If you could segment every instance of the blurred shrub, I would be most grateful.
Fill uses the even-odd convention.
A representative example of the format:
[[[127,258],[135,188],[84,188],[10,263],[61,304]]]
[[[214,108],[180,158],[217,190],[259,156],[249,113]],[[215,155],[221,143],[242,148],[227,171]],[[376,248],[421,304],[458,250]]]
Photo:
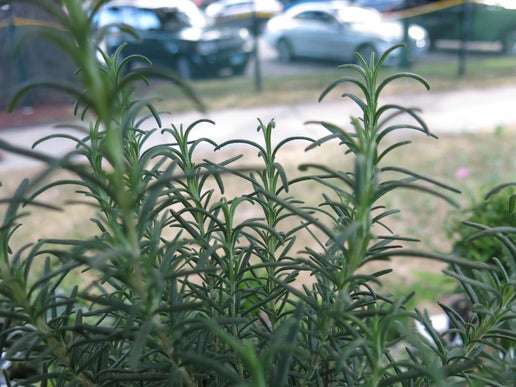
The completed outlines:
[[[516,190],[508,187],[495,194],[489,195],[483,200],[473,202],[470,207],[457,212],[448,224],[448,233],[453,242],[453,252],[458,255],[481,262],[493,263],[493,257],[502,260],[507,268],[515,269],[514,263],[510,257],[510,253],[502,241],[496,238],[476,238],[478,230],[486,227],[493,228],[506,226],[516,228],[516,217],[514,211],[514,197]]]

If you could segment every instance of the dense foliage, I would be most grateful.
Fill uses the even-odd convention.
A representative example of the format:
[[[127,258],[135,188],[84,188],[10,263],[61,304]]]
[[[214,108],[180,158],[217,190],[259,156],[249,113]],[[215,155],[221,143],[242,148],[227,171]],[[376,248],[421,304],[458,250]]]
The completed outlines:
[[[477,231],[486,227],[508,227],[516,228],[516,216],[514,215],[515,201],[516,200],[515,191],[510,184],[499,191],[498,189],[488,193],[482,200],[474,200],[469,207],[455,214],[450,224],[448,232],[454,243],[453,247],[456,254],[472,259],[483,262],[491,262],[493,258],[502,259],[508,255],[504,252],[506,247],[503,242],[495,238],[480,238]],[[504,263],[509,271],[515,271],[514,260],[510,259]]]
[[[320,99],[344,86],[343,98],[351,98],[363,112],[346,129],[321,120],[329,135],[322,138],[297,137],[275,140],[276,124],[259,122],[260,143],[242,137],[218,145],[208,138],[194,138],[196,128],[207,120],[161,128],[161,121],[150,100],[140,100],[131,90],[150,76],[166,76],[202,107],[192,90],[178,78],[151,67],[125,72],[128,61],[142,58],[130,57],[120,60],[119,53],[97,62],[99,32],[92,31],[91,18],[103,1],[86,13],[76,0],[62,0],[62,8],[41,0],[34,0],[54,16],[69,34],[57,34],[43,27],[37,32],[65,50],[78,68],[77,77],[83,88],[47,81],[77,98],[77,113],[83,120],[84,137],[55,134],[75,143],[76,149],[59,159],[0,141],[0,149],[44,161],[48,167],[39,177],[24,180],[13,195],[2,200],[5,209],[0,231],[0,302],[2,362],[9,361],[13,366],[4,372],[8,385],[102,386],[220,386],[229,385],[274,386],[511,385],[515,383],[515,274],[495,260],[491,263],[403,248],[409,237],[398,235],[388,227],[388,220],[397,210],[384,208],[380,199],[402,188],[440,197],[452,204],[456,190],[410,169],[386,164],[390,154],[409,144],[401,129],[433,136],[415,110],[395,105],[380,105],[379,96],[385,88],[402,77],[429,87],[421,77],[407,72],[379,79],[379,72],[389,51],[374,62],[358,56],[361,65],[342,65],[357,76],[340,78],[324,90]],[[380,283],[389,270],[372,271],[369,264],[396,256],[436,260],[449,263],[448,273],[467,296],[472,307],[466,319],[447,305],[441,305],[453,324],[442,335],[433,328],[426,312],[405,307],[412,294],[399,298],[381,292]],[[95,234],[81,239],[45,238],[15,249],[13,241],[33,207],[57,210],[82,203],[92,206]],[[338,145],[354,167],[348,171],[321,164],[300,164],[300,173],[291,177],[277,159],[291,142],[306,142],[306,151]],[[220,153],[237,146],[258,152],[260,163],[250,166],[239,156],[216,161],[198,157],[199,148],[208,146]],[[503,259],[515,261],[514,227],[483,229],[488,238],[498,238],[505,246]],[[77,194],[73,201],[60,204],[45,202],[43,194],[64,187],[72,186]],[[316,204],[301,202],[296,195],[299,190],[313,190]],[[169,140],[152,146],[149,139],[160,132]],[[418,333],[414,326],[416,320],[428,329],[429,339]],[[13,374],[15,365],[30,365],[31,372]],[[236,181],[241,192],[227,192],[228,181]],[[156,130],[142,130],[142,124],[155,119]],[[385,139],[396,134],[399,141],[384,147]],[[13,101],[15,105],[27,89],[36,85],[25,85]],[[59,170],[65,170],[73,177],[56,179]],[[358,94],[347,92],[349,85],[357,86]],[[398,116],[405,116],[408,123],[399,125]],[[461,340],[447,340],[451,332]],[[84,281],[76,284],[77,272]]]

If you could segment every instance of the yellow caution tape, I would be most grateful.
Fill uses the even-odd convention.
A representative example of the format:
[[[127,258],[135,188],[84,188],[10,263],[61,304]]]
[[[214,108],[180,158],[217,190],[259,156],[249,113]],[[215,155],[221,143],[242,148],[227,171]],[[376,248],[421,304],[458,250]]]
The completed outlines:
[[[401,19],[427,14],[448,8],[463,4],[468,0],[444,0],[435,2],[402,10],[393,12],[386,14],[386,17],[390,18]],[[504,7],[504,3],[500,1],[492,0],[469,0],[470,3],[474,3],[487,5],[498,6]]]
[[[23,18],[14,18],[11,23],[9,20],[0,20],[0,28],[6,28],[12,23],[13,26],[17,27],[40,26],[53,28],[58,29],[63,29],[59,24],[52,22],[42,20]]]

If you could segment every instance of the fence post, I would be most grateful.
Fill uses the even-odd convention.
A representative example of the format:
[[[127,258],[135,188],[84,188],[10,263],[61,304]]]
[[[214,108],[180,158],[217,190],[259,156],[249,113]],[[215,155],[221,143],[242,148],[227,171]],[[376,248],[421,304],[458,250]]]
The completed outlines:
[[[23,60],[22,56],[21,47],[16,45],[16,27],[15,18],[12,7],[9,5],[7,5],[7,22],[8,40],[9,50],[16,69],[18,83],[21,84],[27,81],[27,77]],[[22,103],[24,111],[28,114],[32,114],[32,103],[30,97],[27,92],[23,98]]]
[[[254,69],[255,91],[259,94],[262,90],[262,82],[260,62],[259,53],[259,46],[260,26],[256,9],[256,1],[257,0],[253,1],[253,6],[251,26],[251,30],[253,37],[253,49],[254,65]]]
[[[459,54],[459,63],[458,76],[463,77],[466,71],[467,51],[467,45],[470,37],[471,29],[471,17],[472,19],[471,10],[471,5],[470,0],[465,0],[462,5],[461,35],[461,40]]]

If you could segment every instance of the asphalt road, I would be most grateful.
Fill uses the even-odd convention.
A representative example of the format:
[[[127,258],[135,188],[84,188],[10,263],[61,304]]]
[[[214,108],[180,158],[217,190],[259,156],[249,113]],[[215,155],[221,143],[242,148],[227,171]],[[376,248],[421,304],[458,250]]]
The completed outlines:
[[[289,75],[308,73],[318,71],[323,68],[332,69],[342,63],[338,62],[321,61],[309,59],[299,59],[291,63],[284,63],[277,61],[277,52],[262,39],[258,39],[258,47],[259,69],[263,76],[274,75]],[[439,62],[448,61],[457,63],[457,69],[459,65],[459,52],[455,50],[437,49],[439,50],[433,50],[426,54],[414,60],[421,62]],[[469,58],[483,58],[499,54],[494,51],[483,50],[485,51],[472,51],[467,53],[466,60]],[[255,73],[255,62],[253,58],[247,70],[246,76],[253,77]]]
[[[226,109],[205,114],[191,112],[162,117],[165,127],[182,124],[186,126],[201,118],[211,118],[216,124],[203,123],[197,127],[193,134],[197,137],[208,137],[218,143],[230,139],[239,138],[258,140],[260,135],[257,131],[258,119],[267,122],[273,118],[276,123],[276,135],[278,139],[294,135],[306,135],[316,138],[328,133],[319,125],[306,123],[307,121],[324,120],[340,126],[349,128],[350,117],[359,115],[357,107],[348,100],[260,107],[246,109]],[[484,130],[493,130],[498,126],[508,127],[512,130],[516,129],[516,85],[508,85],[503,87],[436,92],[431,91],[414,94],[405,94],[388,96],[381,100],[382,104],[393,103],[422,109],[421,115],[434,134],[447,133],[474,132]],[[1,139],[15,145],[28,148],[38,139],[53,133],[63,132],[71,134],[78,133],[70,128],[56,128],[52,126],[38,126],[19,129],[4,129],[0,135]],[[38,145],[36,149],[51,155],[58,156],[73,149],[74,143],[69,140],[63,138],[50,140]],[[17,155],[5,154],[0,164],[0,170],[17,169],[38,165],[34,161]],[[170,141],[170,137],[164,138],[156,134],[150,138],[149,145]],[[155,123],[149,122],[144,124],[147,129],[154,127]]]

